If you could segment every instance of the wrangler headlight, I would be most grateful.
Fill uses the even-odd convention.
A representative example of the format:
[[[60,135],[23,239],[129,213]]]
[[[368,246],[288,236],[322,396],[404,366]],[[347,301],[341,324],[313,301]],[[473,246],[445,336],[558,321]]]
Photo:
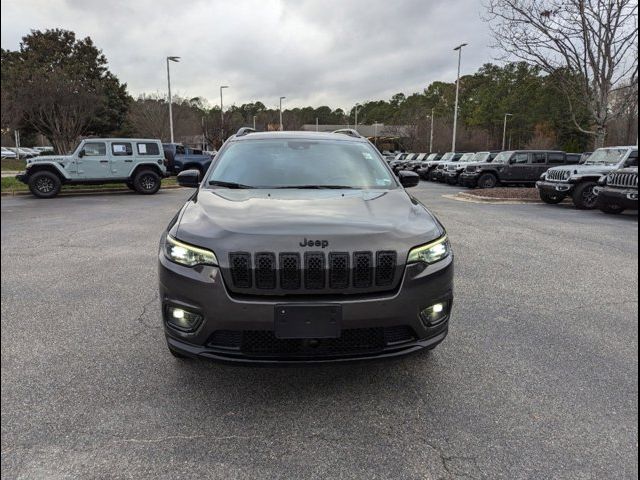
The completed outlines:
[[[216,256],[212,251],[186,244],[177,240],[171,236],[167,234],[165,245],[165,256],[170,260],[176,263],[190,267],[197,265],[210,265],[217,266],[218,262]]]
[[[407,263],[423,262],[428,264],[432,264],[444,259],[451,254],[451,247],[447,236],[445,235],[439,239],[428,244],[413,248],[409,253]]]

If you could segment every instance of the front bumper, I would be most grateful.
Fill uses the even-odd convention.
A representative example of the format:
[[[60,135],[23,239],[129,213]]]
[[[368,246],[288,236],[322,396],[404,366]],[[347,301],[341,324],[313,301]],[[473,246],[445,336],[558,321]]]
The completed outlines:
[[[595,192],[598,196],[598,203],[601,205],[616,205],[622,208],[630,210],[638,210],[638,190],[636,189],[619,188],[607,186],[605,187],[597,187]]]
[[[460,174],[458,171],[447,171],[445,174],[445,181],[448,183],[453,184],[458,183]]]
[[[398,290],[375,294],[334,296],[318,295],[304,298],[294,295],[278,297],[266,296],[238,296],[227,291],[219,267],[204,266],[189,268],[170,262],[159,252],[159,288],[166,339],[170,348],[189,356],[200,356],[229,362],[250,363],[295,363],[338,362],[397,356],[436,346],[446,337],[453,299],[453,256],[427,267],[417,264],[407,266]],[[338,305],[342,308],[341,338],[326,340],[308,339],[314,346],[306,340],[294,341],[275,339],[273,334],[275,326],[275,307],[282,304],[321,305]],[[194,332],[188,333],[177,330],[168,324],[166,314],[168,306],[182,308],[201,315],[204,319]],[[426,326],[418,315],[424,309],[439,302],[447,302],[448,315],[435,326]],[[356,338],[360,335],[374,336],[381,335],[380,341],[361,348],[355,344],[343,345],[342,337]],[[387,332],[392,332],[395,341],[388,341]],[[399,331],[411,333],[398,336]],[[235,340],[219,342],[220,338]],[[252,348],[259,342],[260,349]]]
[[[21,172],[15,176],[16,179],[21,182],[25,184],[28,184],[29,175],[25,172]]]
[[[536,182],[536,188],[541,191],[548,193],[557,194],[570,195],[573,191],[576,185],[565,182],[552,182],[540,180]]]
[[[480,177],[480,173],[476,172],[464,172],[459,175],[458,179],[458,183],[462,186],[473,188],[477,186],[478,178]]]

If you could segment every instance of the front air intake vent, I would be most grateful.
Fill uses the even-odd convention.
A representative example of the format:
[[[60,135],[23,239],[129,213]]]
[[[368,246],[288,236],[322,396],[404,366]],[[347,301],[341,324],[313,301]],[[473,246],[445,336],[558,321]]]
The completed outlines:
[[[337,289],[347,288],[349,285],[350,276],[349,274],[350,270],[349,253],[334,252],[329,254],[329,284],[330,288]]]
[[[324,266],[325,259],[323,253],[305,253],[304,259],[305,263],[305,274],[304,276],[305,288],[314,290],[325,288],[325,264]]]
[[[241,252],[239,253],[231,253],[229,256],[229,260],[232,279],[234,285],[240,288],[251,288],[252,284],[251,265],[251,255],[248,253]]]
[[[274,253],[258,253],[255,257],[255,266],[256,270],[255,273],[256,287],[262,289],[272,289],[276,287],[276,280],[275,257]]]
[[[354,255],[354,260],[353,283],[354,287],[359,288],[366,288],[371,286],[373,277],[372,252],[356,252]]]
[[[392,282],[394,277],[396,264],[396,252],[390,251],[381,251],[376,253],[376,285],[381,286],[390,285]]]
[[[280,285],[283,290],[293,290],[301,288],[301,279],[300,256],[296,253],[280,253]]]

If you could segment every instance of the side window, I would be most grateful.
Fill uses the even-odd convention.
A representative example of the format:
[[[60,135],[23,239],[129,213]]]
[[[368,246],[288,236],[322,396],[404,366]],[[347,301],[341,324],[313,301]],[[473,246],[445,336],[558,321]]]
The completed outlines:
[[[131,143],[126,142],[115,142],[111,144],[112,156],[129,156],[133,155]]]
[[[106,156],[106,146],[104,142],[86,142],[83,147],[84,155],[88,157],[93,156]]]
[[[160,151],[157,143],[147,142],[141,142],[136,144],[137,146],[137,153],[140,155],[159,155]]]
[[[529,154],[524,152],[520,152],[522,153],[516,153],[512,158],[512,163],[517,165],[528,164]]]
[[[177,146],[176,147],[176,154],[185,154],[185,148],[183,146],[179,145]]]
[[[638,152],[637,150],[631,152],[626,162],[625,161],[625,166],[630,167],[638,167]]]
[[[563,154],[559,153],[549,153],[548,156],[548,163],[551,164],[564,164],[565,162],[565,157]]]
[[[533,153],[532,156],[532,163],[535,164],[545,164],[547,155],[546,153],[542,153],[538,152],[539,153]]]

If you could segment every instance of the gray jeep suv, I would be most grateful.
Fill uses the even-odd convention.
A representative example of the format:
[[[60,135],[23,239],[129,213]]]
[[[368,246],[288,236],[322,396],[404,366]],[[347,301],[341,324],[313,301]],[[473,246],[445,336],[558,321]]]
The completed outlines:
[[[453,256],[444,226],[417,200],[402,187],[416,186],[420,178],[413,172],[400,171],[397,178],[372,144],[353,130],[340,133],[290,132],[255,133],[252,129],[242,129],[225,143],[202,180],[195,169],[179,173],[178,183],[197,189],[176,215],[161,238],[159,252],[159,287],[164,329],[169,350],[175,357],[198,356],[227,361],[268,363],[327,362],[395,356],[438,345],[446,336],[453,299]]]

